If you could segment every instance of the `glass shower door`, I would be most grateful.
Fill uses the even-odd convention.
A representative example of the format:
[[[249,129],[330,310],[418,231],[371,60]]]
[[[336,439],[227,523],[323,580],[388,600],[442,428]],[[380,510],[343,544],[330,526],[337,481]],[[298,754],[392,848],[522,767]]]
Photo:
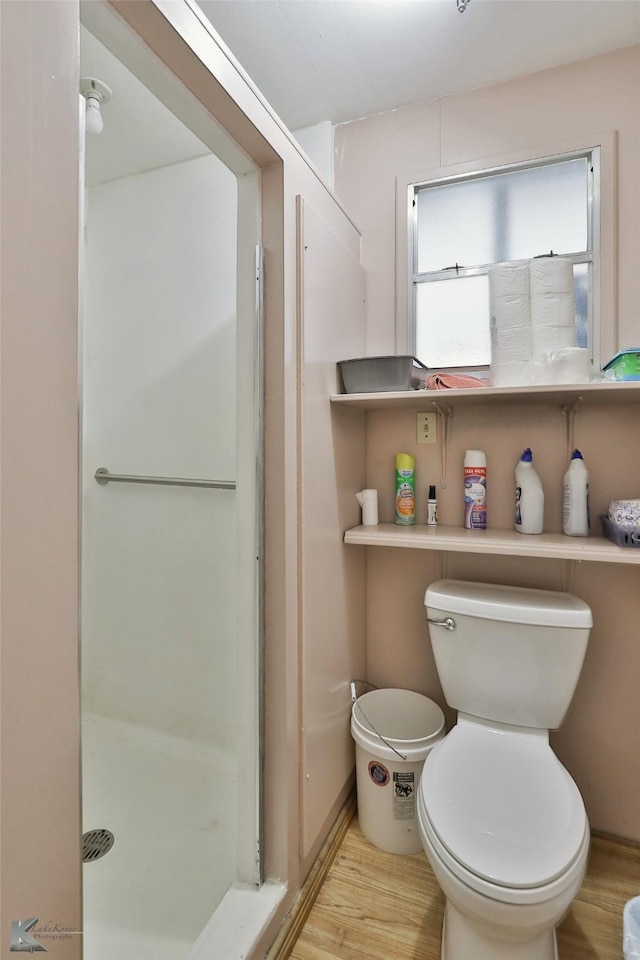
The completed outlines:
[[[123,127],[105,112],[105,134],[112,131],[114,143],[88,143],[83,292],[83,416],[82,592],[83,828],[87,835],[87,861],[84,868],[85,960],[177,960],[185,957],[227,890],[239,878],[238,843],[256,824],[237,821],[247,783],[246,736],[239,731],[241,690],[257,688],[257,631],[247,644],[244,608],[257,598],[255,552],[245,550],[247,519],[237,507],[255,495],[255,443],[252,457],[239,456],[237,437],[255,437],[254,409],[238,403],[237,358],[256,337],[238,322],[237,293],[238,196],[237,177],[200,142],[192,155],[172,163],[105,178],[103,150],[117,150]],[[84,46],[96,55],[111,87],[140,83],[88,34]],[[248,537],[255,539],[259,513],[253,501]],[[254,658],[237,656],[254,643]],[[167,115],[167,137],[178,120]]]

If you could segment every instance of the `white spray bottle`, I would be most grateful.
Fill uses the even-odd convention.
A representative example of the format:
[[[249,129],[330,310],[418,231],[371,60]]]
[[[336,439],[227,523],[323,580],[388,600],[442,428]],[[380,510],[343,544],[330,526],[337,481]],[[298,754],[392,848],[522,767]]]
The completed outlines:
[[[588,536],[590,524],[589,509],[589,474],[580,451],[576,449],[573,452],[569,467],[564,476],[563,489],[563,534],[570,536]]]
[[[544,496],[542,484],[532,462],[533,458],[531,448],[526,448],[523,453],[515,471],[516,494],[515,511],[515,531],[525,534],[540,534],[543,530]]]

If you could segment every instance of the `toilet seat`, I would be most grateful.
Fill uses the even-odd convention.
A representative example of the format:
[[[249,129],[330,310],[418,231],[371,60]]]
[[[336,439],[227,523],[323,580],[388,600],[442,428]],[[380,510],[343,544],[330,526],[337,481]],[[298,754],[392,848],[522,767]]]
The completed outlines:
[[[487,887],[508,889],[514,896],[497,895],[500,899],[524,901],[537,900],[536,891],[571,873],[574,863],[581,868],[588,839],[588,825],[583,802],[576,785],[549,747],[546,731],[525,730],[459,718],[458,724],[432,751],[426,760],[419,791],[419,814],[423,828],[436,847],[442,846],[448,866],[466,883],[485,893]]]

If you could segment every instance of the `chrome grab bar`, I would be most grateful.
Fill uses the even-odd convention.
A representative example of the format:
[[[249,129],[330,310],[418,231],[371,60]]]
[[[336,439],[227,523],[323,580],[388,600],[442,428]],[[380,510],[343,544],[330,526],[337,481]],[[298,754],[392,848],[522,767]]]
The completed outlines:
[[[119,482],[196,487],[236,490],[236,482],[229,480],[217,480],[159,477],[111,474],[107,468],[101,467],[96,470],[95,479],[99,484],[104,485],[110,482]]]
[[[449,617],[444,619],[439,620],[428,618],[427,619],[429,623],[434,625],[443,627],[448,630],[451,631],[455,630],[456,626],[456,621],[452,618]]]

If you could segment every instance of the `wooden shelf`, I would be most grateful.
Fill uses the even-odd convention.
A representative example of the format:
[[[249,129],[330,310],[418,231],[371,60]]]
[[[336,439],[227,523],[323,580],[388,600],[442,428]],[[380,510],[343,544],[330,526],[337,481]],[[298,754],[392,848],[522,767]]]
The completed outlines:
[[[580,538],[568,537],[560,533],[545,533],[538,535],[522,535],[512,529],[506,530],[469,531],[459,527],[418,525],[403,527],[390,522],[373,526],[357,526],[346,531],[343,542],[350,544],[481,554],[640,565],[640,549],[618,547],[602,536]],[[579,385],[548,385],[519,387],[456,389],[437,391],[420,390],[383,393],[332,395],[331,404],[367,410],[402,409],[409,410],[426,410],[434,402],[450,409],[481,404],[561,404],[569,409],[577,403],[640,402],[640,382],[598,382]]]
[[[375,526],[357,526],[346,531],[343,542],[350,544],[484,554],[587,561],[633,565],[640,565],[640,549],[619,547],[602,537],[575,538],[556,533],[545,533],[538,535],[522,535],[513,530],[472,531],[452,526],[429,527],[424,525],[402,527],[393,523],[382,523]]]
[[[514,387],[457,389],[441,390],[416,390],[360,394],[337,394],[331,396],[331,403],[368,410],[387,409],[421,410],[435,401],[451,407],[479,404],[497,405],[501,403],[540,404],[570,404],[578,400],[585,402],[640,402],[640,382],[624,382],[600,382],[566,385],[549,385]]]

